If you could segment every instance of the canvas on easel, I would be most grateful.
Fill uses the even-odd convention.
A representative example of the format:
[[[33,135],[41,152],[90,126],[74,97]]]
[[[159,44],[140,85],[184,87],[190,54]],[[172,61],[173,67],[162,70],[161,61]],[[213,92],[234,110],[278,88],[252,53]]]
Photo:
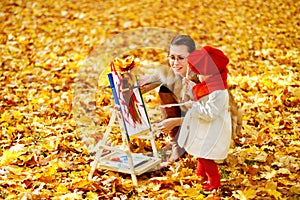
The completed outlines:
[[[147,116],[142,98],[138,87],[135,83],[136,78],[129,72],[124,73],[120,74],[114,68],[111,73],[113,82],[114,80],[114,85],[118,99],[118,104],[120,107],[126,130],[126,131],[129,136],[137,134],[150,129],[150,124]]]
[[[137,176],[159,166],[161,161],[158,155],[154,137],[151,126],[137,80],[137,78],[130,71],[134,66],[133,56],[126,59],[128,60],[118,60],[111,63],[111,72],[108,76],[115,104],[115,107],[103,138],[96,146],[96,154],[94,162],[92,163],[91,170],[89,177],[92,178],[94,172],[97,167],[125,173],[131,174],[134,186],[138,186],[136,174]],[[133,137],[150,140],[152,149],[151,156],[138,153],[133,153],[130,151],[129,144],[131,137]],[[107,140],[111,132],[112,127],[117,124],[119,126],[122,136],[122,144],[117,146],[107,145]]]

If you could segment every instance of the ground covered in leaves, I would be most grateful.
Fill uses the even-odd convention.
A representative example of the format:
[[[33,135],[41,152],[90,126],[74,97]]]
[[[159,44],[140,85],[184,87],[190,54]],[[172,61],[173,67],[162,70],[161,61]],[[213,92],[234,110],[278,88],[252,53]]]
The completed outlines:
[[[59,1],[41,0],[1,0],[0,5],[0,66],[0,128],[0,199],[200,199],[300,199],[300,140],[299,110],[300,100],[299,50],[300,4],[297,0],[282,1],[263,0],[251,1],[218,0],[212,1],[144,1],[135,1],[123,0],[117,1],[83,0],[79,1],[71,0]],[[202,192],[200,181],[194,175],[195,159],[187,155],[168,168],[138,176],[140,188],[134,189],[130,176],[100,169],[95,172],[93,181],[88,179],[92,157],[82,142],[82,137],[77,129],[74,111],[72,90],[82,63],[102,44],[115,35],[142,27],[154,27],[168,29],[193,37],[200,48],[203,44],[221,48],[230,59],[230,73],[229,82],[237,103],[241,106],[244,114],[242,132],[234,141],[228,157],[220,166],[222,177],[222,187],[219,191],[209,194]],[[97,103],[96,110],[97,117],[96,124],[106,125],[110,114],[101,109],[101,105],[110,103],[100,91],[99,98],[86,102],[79,102],[82,107]],[[147,54],[137,51],[137,56],[148,62],[164,62],[162,52],[147,51]],[[155,94],[150,93],[147,102],[152,107],[155,103]],[[163,138],[157,138],[158,145],[163,142]],[[83,87],[93,87],[86,82]],[[136,141],[141,146],[148,146]]]

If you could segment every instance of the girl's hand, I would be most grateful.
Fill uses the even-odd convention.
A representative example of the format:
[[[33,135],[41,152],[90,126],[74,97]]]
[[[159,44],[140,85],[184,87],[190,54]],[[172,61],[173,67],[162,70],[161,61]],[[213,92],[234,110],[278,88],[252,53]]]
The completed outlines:
[[[190,91],[192,91],[192,89],[196,84],[196,83],[186,78],[183,78],[183,84],[187,86],[187,90]]]
[[[192,108],[193,102],[194,101],[188,101],[187,105],[186,103],[185,106],[185,107],[189,109]]]

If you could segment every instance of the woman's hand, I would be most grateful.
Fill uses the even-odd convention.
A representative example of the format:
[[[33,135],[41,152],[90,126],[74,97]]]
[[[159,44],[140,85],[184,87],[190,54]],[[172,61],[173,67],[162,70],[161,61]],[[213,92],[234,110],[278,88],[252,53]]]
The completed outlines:
[[[140,77],[138,80],[138,85],[142,86],[151,82],[151,76],[143,75],[145,76]]]
[[[168,118],[158,123],[156,123],[156,126],[162,131],[167,133],[171,131],[171,130],[177,126],[180,126],[182,122],[182,118]]]

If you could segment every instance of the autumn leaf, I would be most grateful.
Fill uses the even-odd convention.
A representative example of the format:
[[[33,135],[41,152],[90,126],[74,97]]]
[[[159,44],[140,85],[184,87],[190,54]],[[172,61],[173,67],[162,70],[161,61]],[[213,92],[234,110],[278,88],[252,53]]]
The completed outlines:
[[[298,194],[299,196],[300,192],[300,185],[298,184],[299,185],[295,185],[290,188],[291,192],[295,193],[293,194]]]
[[[254,199],[256,196],[257,191],[256,191],[253,189],[247,189],[243,191],[238,190],[236,194],[234,194],[234,196],[235,198],[243,200]]]
[[[12,147],[8,150],[5,150],[2,155],[1,157],[0,166],[4,166],[12,164],[17,162],[18,159],[22,154],[26,153],[26,152],[23,145],[18,145],[20,146],[15,145],[17,146]]]

